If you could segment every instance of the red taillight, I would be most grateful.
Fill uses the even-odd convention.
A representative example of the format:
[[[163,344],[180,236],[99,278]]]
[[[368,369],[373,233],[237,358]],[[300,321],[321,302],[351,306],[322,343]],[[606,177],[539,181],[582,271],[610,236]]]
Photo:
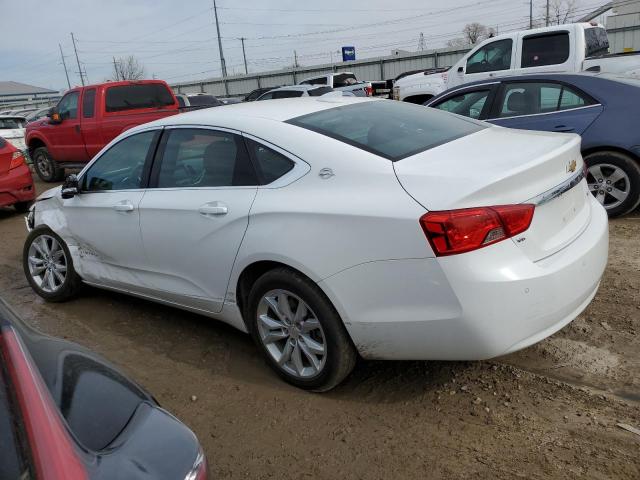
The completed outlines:
[[[365,89],[366,95],[369,96],[373,96],[373,87],[371,86],[366,86]]]
[[[532,220],[535,206],[531,204],[522,204],[520,205],[507,205],[461,209],[457,210],[428,212],[420,218],[420,223],[437,257],[467,252],[484,247],[514,236],[528,229]]]
[[[10,165],[9,168],[10,170],[16,168],[25,164],[25,160],[23,155],[21,151],[17,151],[12,154]]]
[[[12,329],[8,328],[0,332],[0,360],[6,364],[22,415],[32,453],[37,479],[66,480],[86,480],[87,473],[79,458],[74,445],[64,425],[59,412],[45,384],[21,342]]]

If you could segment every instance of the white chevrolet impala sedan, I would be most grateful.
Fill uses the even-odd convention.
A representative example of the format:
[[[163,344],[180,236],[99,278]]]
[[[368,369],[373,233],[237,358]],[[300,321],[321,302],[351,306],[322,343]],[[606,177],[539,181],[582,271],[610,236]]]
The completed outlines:
[[[30,231],[24,247],[24,270],[33,289],[48,301],[64,301],[75,295],[82,283],[137,296],[213,317],[251,334],[269,364],[291,384],[317,391],[331,389],[348,375],[358,354],[366,359],[482,360],[519,350],[541,340],[565,326],[587,306],[596,293],[608,256],[607,213],[587,190],[578,135],[540,133],[506,129],[406,103],[330,95],[321,97],[233,105],[174,116],[128,130],[106,146],[78,176],[69,177],[63,186],[40,195],[27,219]]]

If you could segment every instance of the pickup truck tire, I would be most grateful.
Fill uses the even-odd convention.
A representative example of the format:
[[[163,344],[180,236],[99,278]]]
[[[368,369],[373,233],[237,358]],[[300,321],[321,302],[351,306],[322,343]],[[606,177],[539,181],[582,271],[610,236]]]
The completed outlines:
[[[640,166],[637,160],[623,153],[615,151],[596,151],[583,157],[588,169],[587,181],[590,190],[605,208],[610,218],[628,213],[635,209],[640,203]]]
[[[61,181],[64,177],[64,168],[60,168],[56,161],[50,155],[46,147],[40,147],[35,149],[33,156],[33,162],[34,168],[38,176],[45,182],[54,182]]]

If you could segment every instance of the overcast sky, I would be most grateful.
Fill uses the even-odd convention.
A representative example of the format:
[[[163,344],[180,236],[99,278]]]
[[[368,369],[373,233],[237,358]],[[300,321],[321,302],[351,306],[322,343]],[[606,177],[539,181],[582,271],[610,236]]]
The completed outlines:
[[[79,59],[91,83],[101,82],[110,77],[113,56],[135,55],[145,67],[147,76],[164,79],[171,83],[220,76],[220,65],[211,0],[0,0],[3,40],[0,45],[0,80],[12,80],[55,89],[67,88],[57,43],[62,45],[72,86],[80,83],[70,32],[76,36]],[[340,46],[355,45],[357,58],[388,55],[393,48],[416,51],[420,33],[424,33],[427,49],[444,46],[447,40],[457,37],[465,24],[476,21],[497,28],[501,32],[517,29],[528,24],[529,2],[525,0],[449,0],[445,2],[424,0],[324,0],[320,2],[292,0],[217,0],[223,47],[229,75],[244,73],[240,38],[244,36],[249,72],[272,70],[292,65],[295,49],[301,65],[328,63],[337,60]],[[595,0],[577,0],[580,14],[607,2]],[[539,16],[545,0],[534,0],[534,16]]]

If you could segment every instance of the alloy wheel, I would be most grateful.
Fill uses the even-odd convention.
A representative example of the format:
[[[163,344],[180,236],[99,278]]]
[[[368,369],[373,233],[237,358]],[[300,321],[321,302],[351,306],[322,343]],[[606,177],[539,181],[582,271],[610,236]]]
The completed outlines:
[[[42,176],[47,178],[51,177],[52,174],[50,162],[47,156],[42,153],[39,153],[36,158],[35,161],[37,167]]]
[[[49,235],[43,234],[34,239],[29,248],[27,260],[30,274],[37,286],[47,293],[55,293],[62,287],[65,281],[67,273],[67,259],[63,247],[57,239]]]
[[[589,189],[598,201],[607,209],[611,209],[620,205],[626,200],[630,193],[630,179],[623,169],[614,165],[605,163],[599,163],[588,167],[588,173],[587,180]]]
[[[327,344],[324,332],[320,323],[313,311],[300,297],[286,290],[279,289],[269,291],[261,298],[257,310],[257,322],[259,337],[263,345],[271,357],[283,371],[298,378],[310,378],[319,374],[325,366],[327,349]]]

